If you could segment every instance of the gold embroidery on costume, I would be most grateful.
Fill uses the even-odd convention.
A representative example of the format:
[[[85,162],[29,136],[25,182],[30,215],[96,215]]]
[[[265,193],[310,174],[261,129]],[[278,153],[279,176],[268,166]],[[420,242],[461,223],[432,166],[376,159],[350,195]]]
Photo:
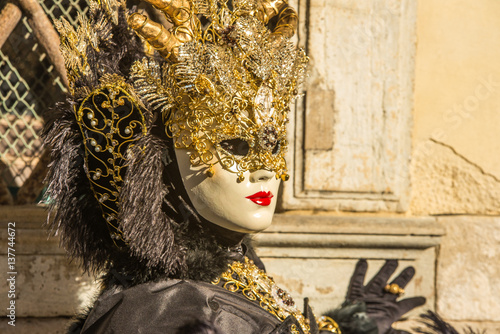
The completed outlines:
[[[326,316],[321,316],[321,317],[317,319],[317,321],[318,327],[320,331],[328,331],[337,334],[341,334],[341,332],[337,322],[331,318]]]
[[[295,324],[293,324],[290,329],[291,329],[291,334],[300,334],[300,333]]]
[[[123,240],[118,221],[119,203],[119,196],[124,176],[124,171],[127,166],[126,151],[147,131],[144,117],[136,99],[131,93],[131,88],[125,83],[123,78],[116,75],[106,75],[101,78],[101,86],[86,97],[76,111],[77,121],[84,139],[85,153],[85,169],[94,194],[102,209],[104,218],[108,223],[113,241]]]
[[[273,279],[264,272],[254,265],[252,261],[245,257],[245,262],[233,262],[229,267],[227,271],[222,274],[220,278],[212,282],[215,285],[220,285],[227,290],[234,292],[239,292],[248,299],[259,303],[260,307],[267,311],[283,322],[290,314],[298,321],[304,333],[310,333],[309,320],[296,308],[293,300],[289,294],[277,286]]]

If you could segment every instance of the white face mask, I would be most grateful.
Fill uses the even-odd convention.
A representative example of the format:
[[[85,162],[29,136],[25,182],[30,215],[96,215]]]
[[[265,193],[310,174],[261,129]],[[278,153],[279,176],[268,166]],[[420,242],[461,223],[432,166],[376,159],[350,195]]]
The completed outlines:
[[[265,170],[249,171],[244,171],[244,181],[236,182],[234,172],[226,171],[219,162],[213,166],[214,175],[209,178],[206,173],[207,169],[206,165],[192,166],[190,159],[191,151],[187,149],[175,149],[176,158],[184,186],[194,207],[202,217],[217,225],[233,231],[247,233],[262,231],[271,225],[273,215],[275,210],[280,180],[275,177],[275,172]]]

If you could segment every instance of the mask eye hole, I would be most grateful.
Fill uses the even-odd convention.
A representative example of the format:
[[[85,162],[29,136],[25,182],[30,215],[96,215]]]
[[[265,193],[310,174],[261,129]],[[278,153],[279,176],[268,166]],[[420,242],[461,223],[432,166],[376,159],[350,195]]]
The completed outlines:
[[[274,147],[272,151],[272,154],[275,155],[279,153],[280,151],[281,146],[281,142],[278,140]]]
[[[237,156],[245,156],[247,155],[249,151],[249,147],[248,142],[240,138],[236,138],[234,139],[224,140],[220,142],[220,145],[222,149],[223,149],[230,154]]]

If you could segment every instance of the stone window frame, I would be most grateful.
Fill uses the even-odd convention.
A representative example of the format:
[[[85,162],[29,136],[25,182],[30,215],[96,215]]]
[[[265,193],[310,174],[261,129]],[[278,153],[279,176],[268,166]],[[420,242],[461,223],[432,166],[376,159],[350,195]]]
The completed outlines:
[[[353,164],[360,162],[349,159],[348,146],[337,147],[339,142],[356,141],[355,137],[349,137],[349,129],[338,128],[339,116],[337,90],[339,84],[329,83],[317,85],[317,71],[315,64],[311,36],[319,28],[310,22],[318,18],[318,9],[313,7],[324,5],[325,1],[319,0],[297,0],[289,2],[298,10],[300,24],[297,39],[299,44],[306,48],[311,58],[310,75],[305,87],[304,97],[298,100],[292,113],[288,137],[290,145],[287,160],[291,177],[289,181],[284,183],[280,204],[281,210],[302,210],[306,209],[369,212],[404,212],[408,210],[410,197],[410,175],[411,139],[415,66],[417,4],[415,0],[370,0],[379,15],[370,24],[382,30],[392,28],[398,30],[393,52],[397,57],[396,61],[385,59],[396,69],[385,77],[383,82],[391,82],[398,90],[393,98],[376,112],[386,113],[390,109],[397,119],[391,122],[384,121],[374,126],[374,140],[391,148],[374,157],[375,150],[368,153],[372,165],[380,163],[382,170],[377,177],[372,177],[375,190],[365,186],[342,189],[331,187],[325,190],[318,180],[312,187],[307,185],[313,177],[311,170],[324,174],[327,164],[336,159],[329,155],[325,164],[315,164],[312,169],[307,166],[309,157],[317,153],[324,154],[338,150],[337,157]],[[352,36],[359,35],[375,39],[360,26],[353,28]],[[358,6],[358,2],[337,1],[339,11],[352,9],[339,8],[343,6]],[[358,48],[355,52],[359,53],[364,45],[349,44],[345,45],[347,51]],[[354,128],[362,116],[361,112],[353,116],[352,124]],[[340,140],[336,132],[345,131],[344,139]],[[321,105],[320,111],[312,110],[315,105]],[[373,103],[375,98],[368,98],[366,104]],[[369,176],[364,182],[369,185],[371,181]],[[368,117],[378,117],[374,111]],[[305,117],[310,116],[311,112],[315,112],[314,117]],[[372,46],[377,41],[369,40]],[[346,115],[345,109],[339,113]],[[357,87],[347,87],[352,90]]]

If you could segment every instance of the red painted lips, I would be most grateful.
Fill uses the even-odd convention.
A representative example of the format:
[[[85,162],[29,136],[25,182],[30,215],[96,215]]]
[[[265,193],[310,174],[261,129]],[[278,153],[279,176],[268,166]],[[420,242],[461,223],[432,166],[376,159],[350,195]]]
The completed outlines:
[[[254,202],[254,203],[262,206],[266,206],[270,205],[273,195],[270,191],[266,192],[260,191],[250,196],[246,197],[248,199]]]

